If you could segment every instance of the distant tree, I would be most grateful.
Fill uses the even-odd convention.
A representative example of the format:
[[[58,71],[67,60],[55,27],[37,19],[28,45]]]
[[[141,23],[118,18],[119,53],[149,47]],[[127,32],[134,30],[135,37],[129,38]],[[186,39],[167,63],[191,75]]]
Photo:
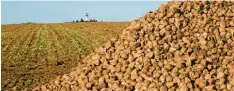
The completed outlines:
[[[96,22],[98,21],[94,19],[90,19],[89,23],[90,22]]]
[[[84,22],[85,21],[81,18],[80,22]]]
[[[79,22],[79,20],[76,20],[76,22]]]
[[[74,23],[76,21],[73,20],[72,22]]]

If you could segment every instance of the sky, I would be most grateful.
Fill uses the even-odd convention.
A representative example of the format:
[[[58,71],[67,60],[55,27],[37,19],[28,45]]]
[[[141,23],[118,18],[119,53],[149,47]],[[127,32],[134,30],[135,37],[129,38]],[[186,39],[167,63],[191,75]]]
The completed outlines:
[[[168,2],[166,1],[2,1],[2,5],[1,9],[2,9],[1,15],[2,20],[1,23],[4,24],[13,24],[29,22],[44,23],[56,23],[69,22],[75,20],[79,20],[82,18],[84,18],[86,13],[90,14],[89,15],[89,19],[95,19],[99,21],[131,21],[138,18],[142,16],[149,11],[153,11],[157,9],[161,4],[164,4]]]

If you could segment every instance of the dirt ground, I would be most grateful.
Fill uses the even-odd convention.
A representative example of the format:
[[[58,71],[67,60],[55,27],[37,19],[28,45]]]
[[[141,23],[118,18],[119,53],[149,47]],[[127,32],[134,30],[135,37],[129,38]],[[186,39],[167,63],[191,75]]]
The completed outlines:
[[[85,22],[87,23],[74,23],[52,24],[28,24],[6,25],[2,25],[2,45],[1,43],[2,51],[2,80],[1,84],[2,90],[7,90],[17,88],[33,88],[37,84],[42,82],[46,82],[54,78],[59,75],[67,73],[78,64],[79,60],[84,56],[92,51],[103,43],[109,39],[118,35],[122,33],[122,30],[129,26],[130,22],[103,22],[91,23]]]

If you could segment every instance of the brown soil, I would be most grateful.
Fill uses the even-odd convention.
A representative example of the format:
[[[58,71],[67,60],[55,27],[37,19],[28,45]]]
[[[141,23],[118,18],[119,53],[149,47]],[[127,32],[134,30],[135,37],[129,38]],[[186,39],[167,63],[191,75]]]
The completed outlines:
[[[2,90],[23,89],[29,88],[30,89],[34,87],[39,83],[43,82],[47,82],[53,79],[57,76],[70,72],[71,69],[76,67],[80,59],[84,56],[92,51],[99,46],[105,41],[112,37],[117,36],[121,33],[123,29],[130,25],[128,22],[103,22],[91,23],[85,22],[87,23],[76,23],[54,24],[29,24],[7,25],[2,25],[2,61],[2,77],[1,84]]]

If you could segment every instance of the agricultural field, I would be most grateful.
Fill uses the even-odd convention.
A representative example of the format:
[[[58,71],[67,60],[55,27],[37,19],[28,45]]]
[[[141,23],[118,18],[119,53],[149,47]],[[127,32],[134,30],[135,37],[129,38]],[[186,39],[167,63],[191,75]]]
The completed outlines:
[[[55,78],[56,76],[64,74],[69,72],[72,68],[76,67],[80,59],[101,45],[106,41],[122,33],[122,30],[131,24],[128,22],[98,22],[94,23],[88,22],[83,23],[72,23],[50,24],[28,24],[6,25],[2,25],[1,37],[2,39],[1,48],[2,46],[2,71],[2,79],[1,86],[3,90],[7,89],[22,88],[33,88],[37,84],[42,82],[46,82],[50,80]]]

